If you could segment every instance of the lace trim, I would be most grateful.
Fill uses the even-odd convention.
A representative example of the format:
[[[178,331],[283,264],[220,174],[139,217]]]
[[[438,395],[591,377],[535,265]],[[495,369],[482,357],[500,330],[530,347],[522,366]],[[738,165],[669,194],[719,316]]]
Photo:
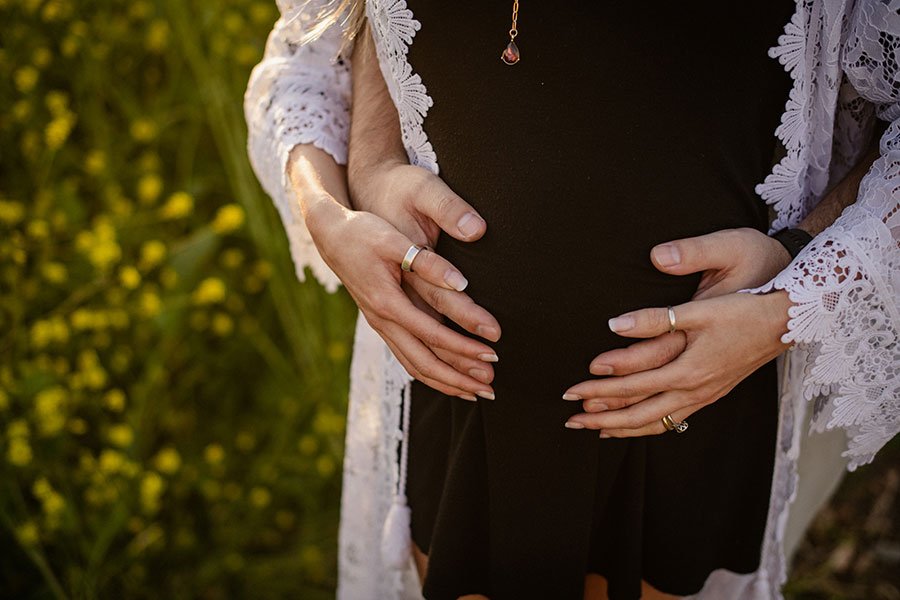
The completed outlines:
[[[423,129],[424,120],[433,101],[419,75],[415,73],[406,58],[416,32],[421,28],[421,23],[415,19],[405,0],[386,0],[383,7],[381,1],[368,1],[366,7],[367,15],[372,26],[378,60],[391,97],[398,110],[403,141],[410,163],[427,169],[436,174],[439,172],[436,155]]]

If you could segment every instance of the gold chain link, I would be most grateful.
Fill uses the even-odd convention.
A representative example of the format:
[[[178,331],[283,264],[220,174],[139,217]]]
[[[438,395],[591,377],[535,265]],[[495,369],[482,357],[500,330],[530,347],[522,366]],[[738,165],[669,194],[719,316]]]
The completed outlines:
[[[509,32],[511,39],[515,38],[517,34],[517,26],[518,4],[518,0],[514,0],[513,4],[512,21],[512,26]]]

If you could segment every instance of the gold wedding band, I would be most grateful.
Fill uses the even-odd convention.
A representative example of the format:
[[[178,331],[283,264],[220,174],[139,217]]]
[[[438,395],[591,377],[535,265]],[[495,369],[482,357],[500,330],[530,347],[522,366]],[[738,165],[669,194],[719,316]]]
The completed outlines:
[[[688,429],[688,423],[685,421],[675,421],[670,413],[661,419],[663,424],[667,431],[676,430],[677,433],[682,433]]]
[[[421,250],[425,249],[425,246],[417,244],[412,244],[407,251],[405,256],[401,264],[401,269],[408,272],[412,272],[412,263],[415,258]]]
[[[672,306],[667,307],[669,323],[670,324],[669,333],[674,333],[676,330],[676,321],[675,314],[674,310]]]

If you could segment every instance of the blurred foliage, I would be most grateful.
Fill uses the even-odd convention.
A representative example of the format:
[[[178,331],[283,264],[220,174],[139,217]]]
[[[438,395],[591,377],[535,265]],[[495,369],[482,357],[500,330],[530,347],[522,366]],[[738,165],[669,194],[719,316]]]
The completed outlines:
[[[272,0],[0,0],[0,459],[0,593],[7,598],[227,598],[333,597],[337,521],[350,348],[355,309],[347,294],[327,295],[318,284],[298,284],[277,213],[259,187],[247,161],[241,99],[252,66],[258,62],[278,9]]]

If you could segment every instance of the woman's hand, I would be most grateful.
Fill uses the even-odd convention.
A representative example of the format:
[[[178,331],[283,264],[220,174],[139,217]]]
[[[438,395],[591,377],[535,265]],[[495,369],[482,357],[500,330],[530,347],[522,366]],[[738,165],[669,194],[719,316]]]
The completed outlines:
[[[709,234],[666,242],[651,249],[651,261],[658,270],[674,275],[685,275],[702,271],[701,280],[692,300],[711,298],[760,285],[768,281],[790,263],[791,256],[782,244],[766,234],[751,228],[738,228],[718,231]],[[686,348],[683,334],[663,335],[599,354],[589,364],[589,372],[595,375],[626,375],[660,367],[680,354]]]
[[[792,304],[785,290],[767,294],[731,293],[722,296],[691,301],[674,307],[678,331],[670,334],[667,308],[649,308],[627,313],[610,320],[610,329],[625,337],[650,338],[663,335],[683,338],[686,347],[676,358],[660,367],[619,377],[588,380],[569,388],[564,399],[583,400],[584,413],[573,416],[565,425],[571,428],[602,429],[601,437],[627,437],[657,434],[667,431],[660,420],[667,414],[680,421],[725,395],[751,373],[789,348],[780,338],[787,331],[788,309]]]
[[[373,213],[352,210],[336,202],[317,202],[306,213],[306,224],[323,260],[338,275],[369,323],[379,334],[411,375],[443,393],[475,400],[474,394],[493,399],[493,389],[482,379],[489,379],[485,374],[477,378],[465,373],[489,373],[484,367],[497,358],[491,347],[479,341],[453,331],[416,307],[401,289],[401,262],[413,241]],[[430,250],[421,250],[411,265],[422,289],[427,289],[432,298],[452,300],[465,286],[465,279],[450,263]],[[474,318],[465,322],[467,328],[474,330],[491,320]],[[442,353],[443,359],[434,356],[438,352]],[[478,311],[468,311],[473,315],[478,315]]]

